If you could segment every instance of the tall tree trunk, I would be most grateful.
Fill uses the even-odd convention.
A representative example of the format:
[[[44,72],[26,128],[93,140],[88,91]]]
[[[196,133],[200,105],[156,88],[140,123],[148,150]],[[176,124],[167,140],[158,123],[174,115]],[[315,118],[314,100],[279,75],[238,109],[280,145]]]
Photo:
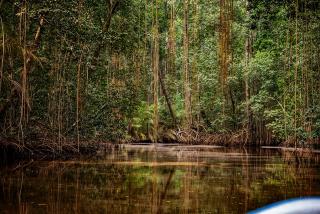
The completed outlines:
[[[285,61],[283,70],[285,74],[284,78],[285,82],[289,81],[290,67],[290,58],[291,40],[290,19],[290,18],[289,17],[288,24],[288,28],[286,38],[286,45],[284,61]],[[285,85],[284,87],[283,100],[283,106],[284,124],[284,131],[285,139],[287,142],[288,138],[288,127],[287,106],[287,95],[289,90],[289,86]]]
[[[174,74],[176,71],[175,65],[176,53],[176,44],[175,40],[176,35],[175,16],[175,2],[174,0],[171,2],[170,11],[169,29],[168,48],[168,71],[170,74]]]
[[[220,75],[221,95],[223,100],[222,105],[222,113],[224,118],[225,112],[225,107],[228,100],[228,91],[227,89],[228,87],[227,78],[228,80],[230,61],[230,47],[231,39],[230,41],[231,25],[231,9],[232,3],[231,5],[230,0],[220,0],[220,21],[219,42],[219,59]]]
[[[161,71],[159,71],[159,80],[163,95],[164,95],[169,111],[171,118],[172,118],[174,127],[176,127],[177,123],[176,124],[176,120],[177,122],[176,117],[172,106],[170,97],[166,89],[165,83],[164,83],[163,79],[164,79],[163,75]]]
[[[297,104],[297,92],[298,70],[299,56],[298,51],[299,47],[298,46],[298,14],[299,0],[296,0],[296,4],[295,21],[295,42],[296,42],[295,47],[296,45],[295,49],[296,53],[295,54],[296,60],[295,64],[294,79],[294,135],[295,149],[297,146]]]
[[[245,140],[245,143],[252,143],[252,127],[253,123],[252,118],[252,113],[250,104],[249,75],[249,64],[251,59],[252,53],[252,33],[250,27],[250,23],[248,23],[247,30],[247,36],[245,44],[245,73],[244,77],[245,85],[245,90],[246,110],[246,124],[247,136]],[[247,17],[250,17],[249,1],[246,2],[247,12]]]
[[[0,64],[1,62],[0,69],[0,94],[1,92],[2,87],[3,75],[4,62],[5,54],[5,37],[4,24],[2,20],[2,17],[0,16],[1,31],[2,37],[2,43],[1,41],[2,47],[1,60]]]
[[[80,134],[79,130],[80,124],[80,120],[81,102],[81,93],[80,95],[81,87],[81,72],[82,60],[82,56],[80,56],[80,57],[77,68],[77,80],[76,97],[76,122],[77,140],[77,148],[79,153]]]
[[[153,80],[153,101],[154,105],[153,122],[153,142],[157,143],[158,139],[158,128],[159,118],[158,107],[159,97],[158,93],[159,83],[159,31],[158,10],[158,0],[155,0],[155,4],[153,7],[154,20],[153,23],[153,31],[152,29],[153,35],[153,41],[152,60]]]
[[[183,32],[184,37],[183,42],[183,57],[184,77],[184,100],[185,120],[184,125],[186,129],[190,129],[192,124],[191,100],[190,76],[189,69],[189,37],[188,33],[189,29],[188,24],[189,26],[188,20],[189,12],[188,14],[189,6],[189,0],[184,0],[184,18],[183,27],[184,25]]]
[[[198,60],[197,53],[198,55],[199,45],[199,24],[200,26],[199,19],[199,0],[195,0],[193,4],[194,13],[193,16],[193,49],[192,70],[192,78],[193,76],[192,83],[192,105],[195,109],[194,110],[196,117],[196,122],[197,130],[199,130],[200,118],[200,84],[199,79]]]
[[[108,12],[101,30],[102,32],[102,34],[107,34],[109,30],[111,24],[112,18],[116,12],[118,7],[119,7],[120,1],[121,0],[109,0],[108,3]],[[106,42],[103,40],[101,40],[97,45],[93,52],[93,58],[92,65],[95,66],[97,65],[100,55],[102,50],[104,50],[106,46]]]

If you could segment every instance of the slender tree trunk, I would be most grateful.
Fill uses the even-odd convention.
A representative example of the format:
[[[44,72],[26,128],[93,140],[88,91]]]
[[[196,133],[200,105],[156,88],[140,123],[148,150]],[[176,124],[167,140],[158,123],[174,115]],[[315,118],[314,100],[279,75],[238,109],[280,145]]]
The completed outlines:
[[[189,32],[188,34],[189,28],[189,23],[188,19],[189,13],[189,0],[184,0],[184,10],[183,33],[184,37],[183,42],[183,57],[184,77],[184,100],[185,120],[185,128],[190,129],[192,124],[191,100],[190,76],[189,69]]]
[[[290,69],[288,73],[287,71],[288,66],[289,67],[290,60],[290,56],[289,51],[291,39],[290,41],[290,17],[288,23],[288,28],[286,38],[286,45],[284,61],[285,61],[283,71],[285,74],[284,79],[286,83],[288,80],[288,74],[289,72],[290,74]],[[287,113],[287,102],[286,102],[288,91],[288,86],[286,85],[284,85],[283,104],[283,108],[284,124],[284,128],[285,140],[289,139],[288,138],[288,130],[287,126],[288,122]]]
[[[176,73],[175,63],[176,57],[176,44],[175,39],[176,35],[175,16],[175,0],[174,0],[171,2],[170,11],[170,18],[169,29],[168,48],[169,57],[168,58],[168,71],[171,75],[172,74]]]
[[[82,60],[82,56],[81,56],[78,63],[77,72],[77,80],[76,97],[76,121],[77,139],[77,148],[79,153],[80,136],[79,128],[80,126],[80,120],[81,96],[80,92],[81,88],[81,70]]]
[[[247,137],[245,141],[247,143],[252,143],[252,123],[253,125],[252,117],[252,113],[250,103],[250,99],[249,80],[249,66],[251,58],[252,52],[252,33],[250,27],[251,26],[247,26],[247,36],[245,44],[245,73],[244,77],[245,85],[245,92],[246,108],[246,112],[247,122],[246,123]],[[249,4],[247,0],[246,4],[247,8],[247,17],[251,16],[250,15],[250,13]],[[250,25],[250,23],[247,24]]]
[[[192,106],[194,106],[195,110],[194,110],[196,117],[196,123],[197,129],[199,132],[200,116],[200,85],[199,78],[198,61],[198,56],[197,58],[199,43],[199,0],[195,0],[193,4],[194,11],[193,18],[194,22],[193,23],[193,50],[192,71],[192,77],[193,75],[192,88],[193,93],[192,100]]]
[[[103,34],[107,34],[109,30],[111,23],[113,17],[116,12],[118,7],[120,3],[120,0],[109,0],[108,3],[108,12],[101,30]],[[92,65],[96,66],[100,57],[101,51],[105,49],[106,45],[106,42],[103,40],[101,40],[97,45],[93,52],[93,58]]]
[[[296,60],[295,64],[294,81],[294,135],[295,149],[297,146],[297,90],[298,72],[299,56],[298,51],[299,47],[298,46],[298,9],[299,3],[298,5],[299,0],[296,0],[296,9],[295,20],[296,24],[295,29],[296,46],[295,48],[296,52],[295,54]]]
[[[159,80],[163,95],[164,95],[166,101],[170,114],[171,117],[173,121],[173,124],[176,128],[177,123],[175,122],[177,121],[176,118],[174,111],[172,106],[170,97],[166,89],[163,79],[163,75],[161,71],[159,71]]]
[[[0,16],[1,32],[2,36],[1,40],[2,38],[2,50],[1,57],[0,74],[0,94],[1,92],[2,87],[3,75],[4,62],[5,54],[5,34],[3,20],[2,22],[2,17]]]
[[[28,10],[26,1],[24,1],[21,10],[22,14],[20,18],[20,41],[23,48],[22,53],[23,51],[23,68],[21,71],[21,99],[20,114],[20,118],[19,125],[20,127],[21,141],[24,146],[24,131],[26,124],[28,116],[28,108],[30,107],[29,102],[29,98],[28,75],[28,61],[27,40],[27,10]]]
[[[222,104],[222,110],[223,120],[225,120],[225,112],[226,104],[228,100],[227,98],[228,96],[228,85],[227,81],[229,73],[230,57],[230,48],[231,18],[231,5],[230,0],[220,0],[220,21],[219,42],[219,60],[220,74],[221,96],[223,101]]]
[[[152,29],[153,35],[153,45],[152,55],[153,84],[153,101],[154,105],[153,122],[153,142],[157,144],[158,138],[158,128],[159,118],[158,107],[159,97],[158,93],[159,85],[159,31],[158,10],[158,0],[155,0],[155,4],[153,7],[154,20],[153,23],[153,31]]]

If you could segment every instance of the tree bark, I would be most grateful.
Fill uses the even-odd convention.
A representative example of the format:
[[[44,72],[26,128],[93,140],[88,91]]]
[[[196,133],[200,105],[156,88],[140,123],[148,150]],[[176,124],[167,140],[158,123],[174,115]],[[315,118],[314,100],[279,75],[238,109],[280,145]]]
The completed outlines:
[[[191,91],[190,84],[189,63],[189,37],[188,33],[189,27],[188,19],[189,13],[188,15],[189,5],[189,0],[184,0],[184,20],[183,24],[184,28],[183,35],[184,33],[183,46],[183,57],[184,77],[184,100],[185,120],[185,128],[190,129],[192,124],[191,102]]]
[[[159,118],[158,107],[159,97],[158,93],[159,83],[159,31],[158,10],[158,0],[155,0],[155,4],[152,12],[156,12],[154,13],[154,17],[153,36],[153,41],[152,60],[153,80],[153,100],[154,106],[153,125],[153,142],[157,144],[158,138],[158,128]]]
[[[102,33],[103,35],[108,33],[111,23],[113,17],[120,3],[120,0],[115,0],[114,2],[111,0],[109,0],[109,5],[108,14],[106,18],[102,27]],[[98,62],[101,52],[105,47],[106,46],[106,42],[103,40],[101,40],[98,44],[93,53],[93,57],[92,66],[96,66]]]
[[[246,111],[246,115],[247,119],[246,124],[247,136],[245,140],[245,143],[252,142],[253,140],[252,130],[253,128],[252,113],[250,103],[250,99],[249,80],[249,66],[251,58],[252,52],[252,33],[250,27],[251,26],[247,26],[247,36],[245,44],[245,73],[244,77],[245,85],[245,91]],[[250,13],[249,4],[247,0],[246,4],[247,10],[247,17],[251,16],[250,15]],[[249,22],[248,25],[250,25]]]
[[[176,122],[176,117],[174,111],[172,107],[171,101],[168,93],[167,92],[163,79],[163,75],[161,71],[159,71],[159,80],[161,88],[167,104],[170,114],[172,118],[174,127],[176,127],[177,123]]]

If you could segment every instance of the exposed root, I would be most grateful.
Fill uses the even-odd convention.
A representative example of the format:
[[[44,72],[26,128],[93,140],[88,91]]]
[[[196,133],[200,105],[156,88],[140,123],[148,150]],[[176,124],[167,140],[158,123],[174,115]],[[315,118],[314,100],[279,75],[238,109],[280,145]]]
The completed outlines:
[[[76,156],[83,155],[94,155],[100,152],[104,152],[109,150],[115,147],[115,145],[108,143],[96,141],[81,141],[79,145],[79,151],[77,141],[66,141],[60,144],[56,142],[51,140],[41,141],[31,141],[25,142],[23,146],[18,143],[19,142],[10,141],[7,139],[0,139],[0,151],[1,157],[8,160],[23,159],[68,159]]]
[[[238,132],[234,133],[217,133],[213,134],[204,132],[198,132],[195,130],[190,129],[192,130],[177,130],[176,133],[176,138],[178,143],[189,144],[193,144],[200,145],[198,144],[209,145],[222,145],[226,146],[231,145],[245,145],[246,143],[246,138],[247,134],[245,130],[242,130]]]
[[[191,145],[189,144],[196,145],[209,145],[230,146],[234,145],[239,146],[243,146],[247,144],[247,133],[245,129],[237,132],[229,133],[228,132],[222,133],[214,133],[214,134],[206,132],[198,132],[197,130],[191,129],[188,130],[179,128],[178,130],[168,130],[164,131],[161,135],[160,141],[163,143],[173,143],[171,142],[177,143]],[[137,139],[132,142],[139,142],[139,139]]]

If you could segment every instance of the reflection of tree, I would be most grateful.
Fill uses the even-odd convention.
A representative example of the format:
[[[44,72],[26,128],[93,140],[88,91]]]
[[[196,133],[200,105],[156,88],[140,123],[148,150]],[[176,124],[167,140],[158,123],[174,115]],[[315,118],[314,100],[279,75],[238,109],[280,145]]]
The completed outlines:
[[[162,209],[163,202],[166,197],[167,192],[172,179],[173,175],[175,171],[174,169],[171,169],[164,189],[162,193],[161,194],[159,206],[157,213],[161,213]]]
[[[101,161],[89,162],[73,161],[61,162],[37,162],[9,173],[0,170],[1,177],[0,207],[8,210],[12,213],[24,212],[33,213],[104,213],[112,211],[119,213],[172,213],[181,212],[196,213],[200,212],[233,213],[243,213],[248,210],[252,210],[275,201],[303,195],[320,195],[319,184],[319,173],[316,167],[318,163],[316,159],[301,157],[297,160],[294,155],[263,151],[253,151],[249,149],[247,151],[233,150],[214,152],[210,156],[208,152],[197,152],[179,157],[181,162],[177,162],[177,156],[169,152],[171,156],[158,151],[157,155],[151,152],[132,153],[128,157],[127,153],[122,154],[123,163],[117,154],[112,158]],[[18,199],[20,194],[20,204]],[[8,207],[11,202],[12,207]]]

